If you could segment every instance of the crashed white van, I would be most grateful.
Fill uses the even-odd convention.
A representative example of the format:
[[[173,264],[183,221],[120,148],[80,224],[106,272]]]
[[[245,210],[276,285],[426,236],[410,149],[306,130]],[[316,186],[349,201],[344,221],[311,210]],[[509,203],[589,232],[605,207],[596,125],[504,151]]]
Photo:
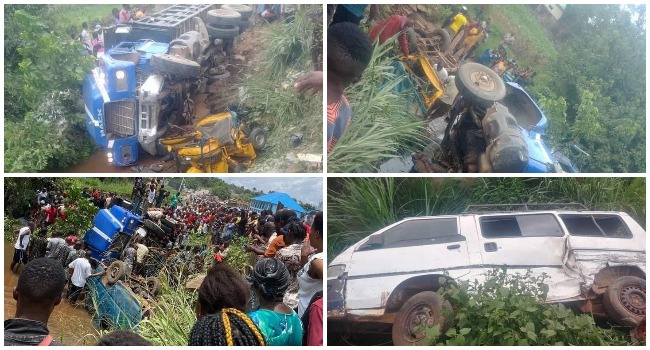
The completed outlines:
[[[331,262],[328,268],[328,321],[341,321],[353,328],[361,322],[378,322],[392,324],[392,336],[394,345],[413,345],[423,339],[422,325],[432,326],[441,320],[442,298],[437,294],[439,278],[446,273],[455,280],[483,280],[486,270],[506,266],[509,273],[532,271],[536,274],[547,273],[550,277],[545,281],[549,285],[548,302],[569,304],[575,309],[611,319],[621,325],[634,326],[645,317],[645,260],[646,234],[643,228],[628,215],[621,212],[603,212],[580,210],[534,210],[545,206],[526,205],[515,211],[503,211],[497,206],[470,207],[465,214],[446,216],[408,218],[377,231],[348,248]]]

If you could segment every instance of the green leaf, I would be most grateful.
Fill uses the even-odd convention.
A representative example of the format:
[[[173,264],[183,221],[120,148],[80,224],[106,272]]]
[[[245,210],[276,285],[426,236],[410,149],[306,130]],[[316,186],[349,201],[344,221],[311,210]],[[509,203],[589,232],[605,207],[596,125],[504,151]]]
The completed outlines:
[[[471,328],[461,328],[459,332],[461,335],[465,335],[471,332]]]

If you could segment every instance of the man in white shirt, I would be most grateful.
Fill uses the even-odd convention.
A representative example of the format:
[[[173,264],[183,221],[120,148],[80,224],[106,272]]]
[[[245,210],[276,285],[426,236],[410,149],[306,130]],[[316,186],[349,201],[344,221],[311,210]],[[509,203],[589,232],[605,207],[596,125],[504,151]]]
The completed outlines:
[[[11,264],[11,270],[16,273],[19,268],[21,264],[27,264],[27,256],[26,252],[30,237],[31,233],[34,229],[34,223],[30,222],[26,227],[21,228],[18,232],[18,237],[14,247],[15,248],[13,260]]]
[[[74,305],[79,297],[80,294],[86,283],[87,278],[92,274],[92,270],[91,265],[89,260],[92,256],[92,254],[89,250],[84,257],[78,258],[76,259],[68,266],[71,270],[71,281],[69,293],[70,304]]]

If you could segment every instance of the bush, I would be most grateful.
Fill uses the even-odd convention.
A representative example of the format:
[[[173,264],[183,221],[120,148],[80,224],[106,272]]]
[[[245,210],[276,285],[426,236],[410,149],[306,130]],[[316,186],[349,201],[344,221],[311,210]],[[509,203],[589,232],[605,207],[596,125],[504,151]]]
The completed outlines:
[[[606,329],[597,327],[592,316],[584,314],[577,315],[563,305],[544,304],[549,288],[544,282],[548,275],[535,276],[530,270],[523,274],[509,274],[504,268],[488,271],[485,282],[481,284],[477,282],[462,282],[458,285],[450,284],[440,290],[441,295],[455,307],[453,318],[453,326],[443,334],[437,326],[428,331],[426,337],[428,345],[462,345],[466,346],[487,345],[553,345],[557,346],[576,345],[630,345],[629,337],[623,332],[613,329]]]

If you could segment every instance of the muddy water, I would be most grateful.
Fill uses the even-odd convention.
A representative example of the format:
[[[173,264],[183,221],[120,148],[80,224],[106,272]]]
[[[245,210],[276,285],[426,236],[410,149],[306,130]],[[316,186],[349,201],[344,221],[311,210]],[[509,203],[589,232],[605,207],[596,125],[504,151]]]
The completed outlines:
[[[134,172],[130,166],[122,167],[113,165],[107,162],[106,150],[100,149],[82,162],[68,168],[56,170],[55,172],[72,173],[130,173]],[[147,168],[157,162],[159,157],[155,157],[140,149],[138,163],[134,166],[138,166],[146,168],[145,172],[152,172]]]
[[[71,307],[64,299],[54,310],[50,318],[48,325],[50,331],[54,338],[61,341],[66,345],[90,345],[95,343],[97,338],[97,332],[92,325],[91,317],[86,310],[80,307]],[[14,250],[13,245],[5,242],[4,250],[4,319],[15,317],[16,303],[12,296],[13,290],[17,283],[18,277],[10,269],[11,262]]]

